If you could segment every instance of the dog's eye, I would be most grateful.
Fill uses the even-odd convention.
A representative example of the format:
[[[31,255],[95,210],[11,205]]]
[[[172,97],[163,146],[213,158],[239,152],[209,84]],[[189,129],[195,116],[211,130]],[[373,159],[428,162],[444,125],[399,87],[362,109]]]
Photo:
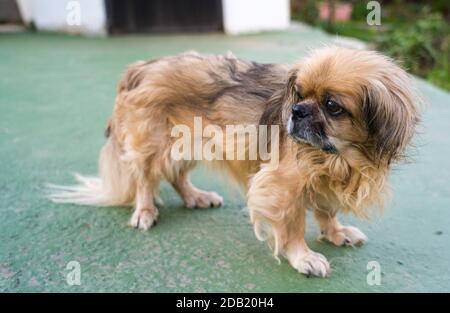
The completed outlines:
[[[325,106],[328,113],[333,116],[337,116],[343,113],[344,113],[344,109],[336,102],[330,99],[326,101]]]

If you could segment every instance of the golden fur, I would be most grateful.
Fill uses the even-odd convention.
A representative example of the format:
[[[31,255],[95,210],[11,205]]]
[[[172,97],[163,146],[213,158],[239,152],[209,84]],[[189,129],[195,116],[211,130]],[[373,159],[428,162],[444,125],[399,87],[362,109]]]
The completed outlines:
[[[153,202],[157,195],[160,181],[167,178],[189,207],[205,207],[222,205],[223,199],[215,193],[198,190],[189,182],[188,173],[198,161],[176,161],[171,158],[170,151],[175,139],[171,137],[171,129],[178,124],[188,125],[192,130],[194,117],[199,116],[203,118],[203,127],[208,126],[277,124],[281,129],[279,165],[275,170],[260,160],[229,160],[208,162],[213,166],[224,170],[247,191],[248,205],[258,238],[267,239],[275,254],[285,256],[297,270],[308,275],[327,276],[330,270],[329,264],[323,256],[310,250],[304,241],[305,211],[312,208],[321,229],[322,237],[338,245],[363,243],[367,239],[364,234],[354,227],[341,225],[336,218],[336,212],[350,212],[360,216],[367,216],[369,207],[381,207],[389,189],[387,179],[391,162],[401,160],[414,132],[418,117],[410,81],[406,73],[391,60],[375,52],[328,47],[316,51],[294,66],[255,63],[228,56],[204,56],[192,53],[132,64],[119,82],[115,108],[107,128],[107,141],[100,154],[100,178],[78,176],[81,185],[63,188],[51,196],[54,201],[98,205],[135,205],[135,210],[129,224],[146,230],[157,220],[158,212]],[[308,105],[323,137],[319,141],[297,138],[289,130],[293,107],[297,103]],[[345,115],[333,119],[322,108],[323,99],[336,99],[345,111]],[[335,152],[324,151],[324,137]]]

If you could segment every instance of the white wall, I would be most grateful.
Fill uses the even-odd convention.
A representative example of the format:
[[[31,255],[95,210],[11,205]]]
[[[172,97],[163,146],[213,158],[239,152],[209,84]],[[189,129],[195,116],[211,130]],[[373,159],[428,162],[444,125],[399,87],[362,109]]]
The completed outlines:
[[[75,1],[67,0],[17,0],[18,5],[25,22],[34,21],[36,26],[39,30],[58,31],[91,35],[106,35],[107,31],[106,27],[107,21],[105,8],[103,0],[79,0]],[[271,30],[281,30],[289,27],[290,19],[290,0],[222,0],[223,4],[223,15],[225,33],[232,34],[248,33]],[[76,2],[80,4],[81,12],[81,25],[69,25],[66,20],[69,13],[67,6],[68,2]]]
[[[32,20],[33,16],[32,18],[33,13],[32,10],[33,5],[32,1],[34,0],[17,0],[17,4],[23,20],[25,24],[29,24]]]
[[[270,30],[281,30],[289,27],[290,19],[290,0],[222,0],[223,4],[224,29],[227,34],[234,34],[254,32]]]
[[[106,24],[106,12],[103,0],[79,0],[75,1],[67,0],[32,0],[32,17],[38,30],[59,31],[92,35],[107,35]],[[81,14],[80,25],[69,25],[67,21],[69,12],[67,5],[71,2],[79,3],[80,11]]]

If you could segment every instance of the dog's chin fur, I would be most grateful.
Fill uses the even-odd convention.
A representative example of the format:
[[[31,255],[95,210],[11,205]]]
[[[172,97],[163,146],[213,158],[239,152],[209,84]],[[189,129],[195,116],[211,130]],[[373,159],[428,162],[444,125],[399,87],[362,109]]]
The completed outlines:
[[[369,207],[381,207],[389,191],[387,177],[391,163],[400,160],[413,134],[418,117],[410,84],[406,74],[392,61],[374,52],[330,47],[321,49],[296,65],[289,66],[249,62],[230,56],[203,56],[192,53],[145,62],[141,61],[130,66],[119,83],[115,107],[107,128],[107,141],[100,155],[100,178],[79,177],[80,185],[72,187],[59,187],[50,197],[55,201],[94,205],[135,205],[135,210],[130,221],[131,227],[150,229],[159,215],[154,204],[160,181],[167,179],[189,207],[205,207],[222,205],[223,201],[219,195],[194,188],[188,178],[188,172],[199,162],[193,161],[174,161],[169,155],[175,139],[171,137],[171,128],[178,124],[188,125],[192,130],[195,115],[203,117],[203,127],[212,123],[223,128],[227,125],[280,125],[280,165],[275,169],[260,160],[231,160],[208,162],[213,166],[224,170],[247,191],[248,205],[258,238],[268,240],[276,255],[284,255],[299,272],[321,276],[329,275],[330,268],[325,258],[309,249],[304,240],[305,216],[306,209],[312,209],[321,229],[322,237],[337,245],[362,243],[367,239],[357,228],[340,225],[336,217],[337,212],[350,212],[362,217],[369,216]],[[319,99],[322,94],[338,93],[345,103],[353,119],[330,120],[326,127],[327,137],[339,146],[331,154],[299,139],[293,140],[289,134],[289,116],[294,103],[292,87],[296,84]]]

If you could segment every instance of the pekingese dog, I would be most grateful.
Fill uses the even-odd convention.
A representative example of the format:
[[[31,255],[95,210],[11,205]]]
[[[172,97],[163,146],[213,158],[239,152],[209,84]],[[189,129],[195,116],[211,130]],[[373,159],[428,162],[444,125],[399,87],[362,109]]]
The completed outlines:
[[[279,125],[278,141],[279,161],[275,168],[260,158],[239,160],[222,158],[206,162],[225,171],[244,188],[248,197],[248,206],[257,238],[268,241],[275,255],[285,257],[296,270],[307,275],[326,276],[330,273],[330,265],[324,256],[309,249],[304,239],[306,210],[311,209],[320,227],[321,237],[338,246],[363,244],[368,238],[356,227],[341,225],[336,216],[338,212],[350,212],[363,217],[367,215],[369,207],[381,207],[389,191],[387,179],[391,165],[403,158],[419,119],[416,99],[408,74],[390,59],[376,52],[335,47],[326,47],[317,50],[293,66],[251,62],[231,56],[208,56],[191,53],[131,64],[119,82],[115,108],[106,130],[107,141],[101,151],[99,162],[100,178],[77,176],[79,185],[60,188],[49,197],[57,202],[70,202],[88,205],[129,205],[135,207],[129,225],[146,231],[157,222],[158,211],[154,203],[161,179],[169,181],[188,207],[215,207],[223,204],[223,198],[216,193],[199,190],[190,182],[188,174],[199,161],[195,159],[174,159],[171,152],[176,139],[172,135],[172,129],[177,125],[185,125],[193,131],[195,118],[201,117],[204,127],[211,125],[223,130],[229,125]],[[226,139],[216,141],[218,152],[225,154]],[[192,143],[199,138],[192,136]]]

